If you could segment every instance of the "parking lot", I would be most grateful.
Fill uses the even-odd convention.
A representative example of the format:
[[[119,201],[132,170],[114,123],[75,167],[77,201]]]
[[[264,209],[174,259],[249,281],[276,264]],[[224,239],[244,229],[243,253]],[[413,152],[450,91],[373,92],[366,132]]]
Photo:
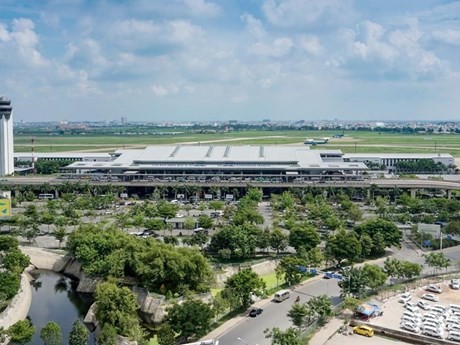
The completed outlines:
[[[373,337],[369,338],[359,335],[354,334],[346,336],[342,334],[336,333],[333,337],[326,342],[325,345],[368,345],[372,344],[387,345],[401,345],[406,343],[391,339],[374,335]],[[309,344],[316,345],[323,345],[321,344],[314,344],[313,342]]]
[[[447,308],[452,304],[460,305],[460,290],[455,290],[451,289],[448,282],[443,282],[438,284],[442,290],[442,293],[437,293],[426,291],[424,286],[412,291],[408,291],[411,295],[411,300],[408,302],[416,304],[422,300],[428,304],[430,309],[438,305]],[[404,311],[409,311],[400,300],[401,293],[391,298],[386,302],[380,306],[384,315],[370,319],[369,323],[389,328],[401,330],[400,325]],[[443,325],[439,326],[443,331],[443,338],[445,338],[449,333],[444,322],[448,319],[450,319],[457,317],[452,312],[444,319],[439,313],[436,319],[443,319]],[[425,310],[417,307],[420,319],[424,320],[419,322],[419,327],[422,328],[424,324],[427,313],[433,312],[429,310]],[[422,296],[427,293],[431,294],[440,299],[436,302],[422,299]],[[420,330],[418,333],[422,333]],[[460,321],[460,316],[458,318]]]

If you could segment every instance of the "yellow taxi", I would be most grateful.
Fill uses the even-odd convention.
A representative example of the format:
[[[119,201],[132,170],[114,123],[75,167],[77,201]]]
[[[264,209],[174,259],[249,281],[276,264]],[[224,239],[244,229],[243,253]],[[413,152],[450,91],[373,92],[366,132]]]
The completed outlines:
[[[372,337],[374,334],[374,329],[368,326],[363,325],[361,326],[356,326],[353,328],[353,332],[357,334],[363,335],[368,337]]]

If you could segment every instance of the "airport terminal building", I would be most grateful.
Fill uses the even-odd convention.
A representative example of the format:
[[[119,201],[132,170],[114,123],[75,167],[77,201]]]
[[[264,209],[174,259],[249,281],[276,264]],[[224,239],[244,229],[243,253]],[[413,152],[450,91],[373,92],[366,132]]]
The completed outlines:
[[[367,171],[367,166],[360,162],[344,162],[342,152],[338,150],[312,150],[305,146],[274,146],[264,145],[258,146],[230,145],[158,145],[147,147],[143,149],[130,149],[118,150],[111,154],[111,161],[95,161],[87,160],[77,161],[62,169],[69,174],[110,175],[127,180],[131,178],[142,179],[150,179],[168,177],[178,180],[185,179],[235,179],[268,178],[276,182],[285,182],[295,179],[317,180],[324,179],[329,180],[362,179],[362,173]]]

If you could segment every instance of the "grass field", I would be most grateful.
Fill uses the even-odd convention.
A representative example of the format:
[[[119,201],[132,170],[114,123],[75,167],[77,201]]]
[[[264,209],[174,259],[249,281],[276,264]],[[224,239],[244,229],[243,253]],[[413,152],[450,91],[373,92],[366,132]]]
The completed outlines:
[[[158,144],[168,144],[181,143],[188,144],[207,143],[235,145],[235,144],[256,145],[276,145],[302,144],[306,137],[313,138],[331,137],[338,132],[330,131],[265,131],[241,131],[226,133],[216,133],[210,134],[190,133],[159,135],[149,135],[97,136],[85,135],[63,136],[35,137],[35,152],[42,152],[81,151],[96,152],[111,152],[118,148],[139,148],[147,145]],[[460,158],[460,135],[434,135],[377,133],[369,131],[350,131],[345,133],[345,137],[341,139],[331,139],[327,145],[317,145],[317,149],[339,149],[346,153],[356,152],[395,153],[432,153],[436,152],[443,153],[449,153]],[[15,152],[30,152],[30,136],[15,135]]]

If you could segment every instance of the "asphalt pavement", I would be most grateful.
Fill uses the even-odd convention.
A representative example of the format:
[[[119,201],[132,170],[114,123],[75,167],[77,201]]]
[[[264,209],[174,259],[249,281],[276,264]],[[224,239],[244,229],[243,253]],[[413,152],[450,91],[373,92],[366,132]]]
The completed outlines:
[[[290,320],[288,319],[287,314],[298,295],[302,303],[307,301],[314,296],[325,294],[330,296],[334,305],[340,303],[340,289],[336,280],[319,278],[312,278],[311,282],[307,282],[293,291],[290,298],[280,303],[270,301],[257,305],[264,309],[263,313],[255,318],[247,317],[238,323],[224,334],[218,337],[219,345],[235,345],[239,343],[243,345],[246,343],[250,345],[271,345],[270,339],[265,338],[264,330],[276,327],[283,329],[293,326]],[[239,337],[242,341],[238,340]]]

